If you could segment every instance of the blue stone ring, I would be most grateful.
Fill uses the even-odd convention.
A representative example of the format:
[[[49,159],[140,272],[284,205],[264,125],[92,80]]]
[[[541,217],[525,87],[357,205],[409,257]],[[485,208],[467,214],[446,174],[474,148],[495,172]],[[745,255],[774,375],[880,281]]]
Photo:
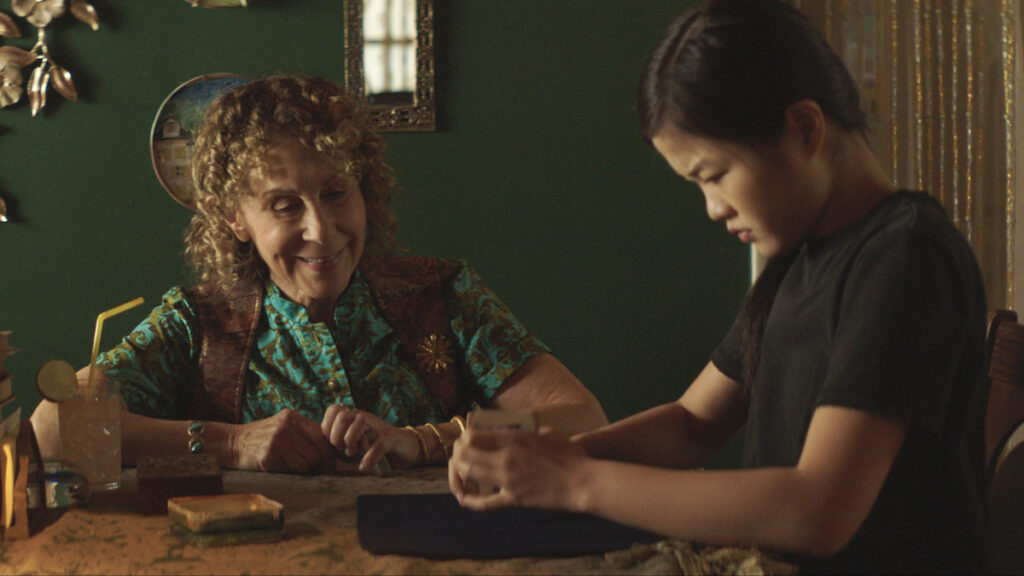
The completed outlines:
[[[187,428],[188,438],[188,443],[189,451],[193,454],[198,454],[202,452],[204,448],[204,425],[202,421],[190,421]]]

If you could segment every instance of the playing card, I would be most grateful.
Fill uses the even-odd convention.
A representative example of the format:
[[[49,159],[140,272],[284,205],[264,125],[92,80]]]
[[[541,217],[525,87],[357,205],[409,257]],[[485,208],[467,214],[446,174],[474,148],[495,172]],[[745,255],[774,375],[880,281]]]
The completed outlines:
[[[526,410],[512,410],[478,409],[469,413],[467,419],[467,426],[473,429],[486,430],[513,429],[526,432],[535,433],[538,429],[536,412]],[[491,483],[480,483],[468,478],[465,484],[467,492],[484,494],[498,492],[500,487]]]
[[[492,430],[509,428],[529,432],[537,432],[537,418],[535,412],[527,410],[510,410],[478,409],[469,413],[466,424],[473,429]]]

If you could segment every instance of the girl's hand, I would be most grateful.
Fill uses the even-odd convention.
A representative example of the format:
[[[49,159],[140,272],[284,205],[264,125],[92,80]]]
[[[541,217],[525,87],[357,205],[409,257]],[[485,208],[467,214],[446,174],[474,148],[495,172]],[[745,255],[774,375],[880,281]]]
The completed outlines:
[[[350,460],[359,459],[359,469],[363,472],[370,472],[380,459],[386,457],[391,466],[399,468],[407,468],[422,463],[423,459],[418,441],[414,436],[384,421],[375,415],[340,404],[328,406],[321,424],[322,434],[334,450]],[[362,440],[367,429],[372,429],[377,437],[365,450],[361,445]]]
[[[539,434],[507,430],[490,431],[467,429],[455,443],[449,467],[449,482],[453,493],[464,507],[479,510],[521,506],[525,507],[579,511],[583,508],[576,502],[578,498],[575,488],[582,485],[583,474],[582,470],[588,457],[581,447],[548,427],[543,427]],[[490,494],[474,494],[467,491],[466,486],[473,483],[490,484],[501,487],[498,492]]]
[[[267,471],[307,473],[315,470],[325,462],[334,457],[334,451],[315,421],[295,411],[285,409],[271,417],[233,427],[229,441],[230,450],[236,468]]]

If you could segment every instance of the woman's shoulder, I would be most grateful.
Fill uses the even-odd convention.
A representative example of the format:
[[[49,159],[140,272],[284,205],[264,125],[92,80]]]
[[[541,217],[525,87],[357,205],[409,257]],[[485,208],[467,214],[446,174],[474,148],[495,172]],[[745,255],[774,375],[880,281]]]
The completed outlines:
[[[190,320],[194,318],[196,314],[195,309],[195,296],[193,289],[180,285],[174,285],[163,293],[160,304],[153,310],[153,314],[158,314],[164,317],[179,317],[186,320]]]
[[[439,278],[442,284],[449,285],[462,279],[478,277],[476,273],[463,258],[435,257],[415,255],[393,255],[375,263],[363,270],[377,291],[387,291],[389,286],[396,285],[403,285],[410,282],[417,283],[429,282],[433,279]]]
[[[418,255],[392,255],[382,262],[382,267],[399,270],[418,269],[433,269],[442,272],[453,271],[470,267],[464,258],[450,257],[438,257]]]
[[[457,258],[448,257],[444,258],[434,258],[440,276],[445,283],[452,283],[459,279],[467,280],[470,279],[478,279],[479,275],[470,265],[466,259],[462,258]]]
[[[443,285],[456,294],[463,294],[468,292],[475,293],[489,291],[479,273],[463,258],[434,258],[435,265]]]
[[[256,285],[231,292],[224,292],[209,284],[200,284],[187,287],[180,285],[171,286],[162,296],[160,304],[155,308],[151,314],[166,321],[174,321],[190,323],[197,321],[203,310],[220,310],[225,308],[249,310],[258,302],[262,300],[262,286]]]
[[[138,324],[129,337],[137,344],[159,339],[176,338],[188,339],[197,323],[197,318],[193,301],[185,287],[176,285],[167,290],[161,297],[160,302],[152,308],[147,317]]]

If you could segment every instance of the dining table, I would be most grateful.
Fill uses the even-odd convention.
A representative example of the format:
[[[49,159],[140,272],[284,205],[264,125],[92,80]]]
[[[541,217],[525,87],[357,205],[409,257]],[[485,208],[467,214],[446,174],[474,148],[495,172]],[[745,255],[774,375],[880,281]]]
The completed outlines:
[[[532,556],[505,558],[434,558],[397,554],[376,554],[363,549],[358,536],[357,499],[360,494],[428,494],[448,492],[445,467],[398,470],[383,476],[343,473],[306,475],[230,470],[222,470],[222,491],[231,494],[259,494],[283,505],[283,523],[277,536],[271,540],[208,545],[186,538],[166,513],[144,513],[136,469],[124,468],[120,489],[93,494],[86,504],[54,509],[30,510],[30,537],[0,542],[0,574],[200,574],[249,575],[274,574],[717,574],[721,573],[794,574],[794,567],[754,548],[711,547],[669,539],[594,554],[571,556]],[[429,526],[431,518],[421,519]]]

